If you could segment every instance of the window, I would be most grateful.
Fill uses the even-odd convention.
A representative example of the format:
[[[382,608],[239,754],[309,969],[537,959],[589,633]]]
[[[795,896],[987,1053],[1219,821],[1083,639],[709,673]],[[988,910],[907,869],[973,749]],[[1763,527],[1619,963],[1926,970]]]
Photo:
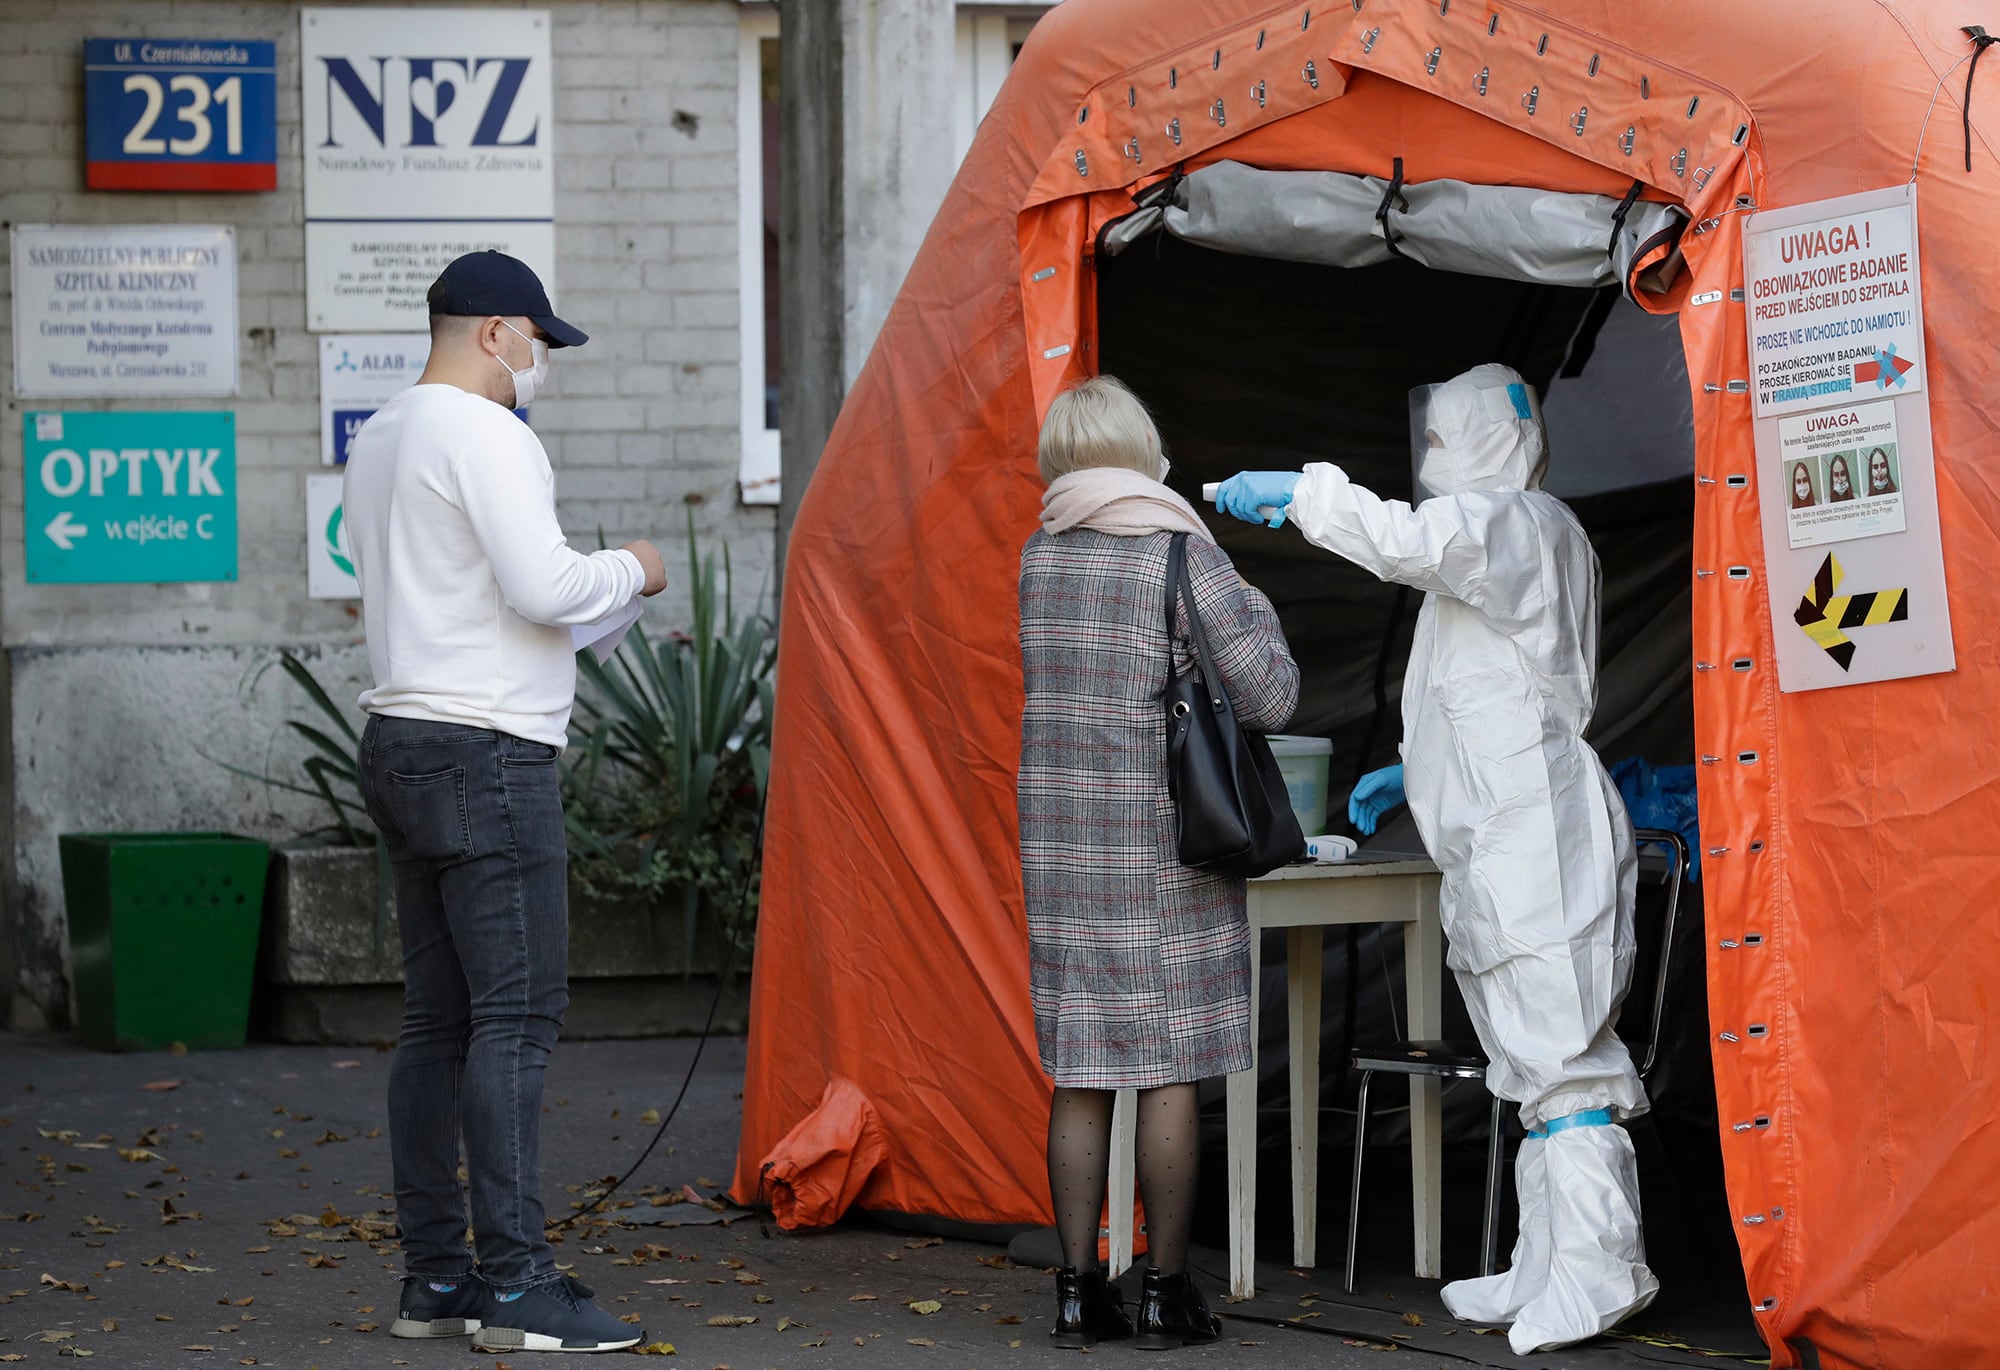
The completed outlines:
[[[745,504],[778,504],[780,461],[778,398],[782,378],[779,272],[780,143],[778,18],[773,10],[745,10],[739,24],[739,245],[742,457],[738,482]]]
[[[782,380],[779,253],[780,175],[779,70],[779,19],[773,7],[744,5],[739,18],[738,147],[742,455],[739,482],[745,504],[778,504],[780,488],[779,395]],[[962,160],[1034,22],[1047,6],[993,5],[961,0],[956,15],[956,97],[952,114],[955,159]]]

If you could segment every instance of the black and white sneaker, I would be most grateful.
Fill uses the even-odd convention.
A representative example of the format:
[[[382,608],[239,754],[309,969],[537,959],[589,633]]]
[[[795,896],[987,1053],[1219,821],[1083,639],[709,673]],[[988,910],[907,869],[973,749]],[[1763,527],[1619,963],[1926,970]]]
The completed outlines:
[[[626,1349],[643,1341],[643,1332],[595,1306],[578,1282],[564,1278],[526,1290],[496,1295],[471,1343],[476,1350],[494,1352],[538,1351],[561,1352],[600,1352]]]
[[[418,1276],[405,1276],[397,1316],[390,1329],[392,1336],[411,1339],[456,1337],[479,1331],[494,1301],[491,1293],[475,1273],[456,1281],[440,1281]]]

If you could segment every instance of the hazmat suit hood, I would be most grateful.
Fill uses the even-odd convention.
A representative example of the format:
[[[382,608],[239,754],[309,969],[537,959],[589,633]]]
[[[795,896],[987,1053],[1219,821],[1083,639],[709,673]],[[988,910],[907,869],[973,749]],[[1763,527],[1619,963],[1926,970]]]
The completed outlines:
[[[1490,363],[1473,368],[1447,382],[1412,392],[1413,428],[1426,449],[1417,453],[1419,485],[1431,495],[1448,496],[1471,491],[1507,492],[1540,489],[1547,462],[1547,441],[1536,394],[1511,367]]]

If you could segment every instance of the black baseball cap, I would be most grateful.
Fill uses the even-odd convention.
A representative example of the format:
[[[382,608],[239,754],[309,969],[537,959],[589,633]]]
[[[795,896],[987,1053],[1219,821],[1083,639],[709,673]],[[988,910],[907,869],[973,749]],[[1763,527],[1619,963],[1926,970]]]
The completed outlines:
[[[542,329],[551,348],[582,345],[588,341],[587,334],[555,316],[542,283],[528,264],[495,249],[465,254],[448,264],[427,292],[428,311],[431,316],[525,316]]]

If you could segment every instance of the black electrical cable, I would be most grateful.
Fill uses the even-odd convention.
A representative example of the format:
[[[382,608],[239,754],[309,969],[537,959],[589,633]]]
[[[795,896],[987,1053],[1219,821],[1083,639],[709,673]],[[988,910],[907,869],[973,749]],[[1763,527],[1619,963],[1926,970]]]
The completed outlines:
[[[718,975],[716,989],[693,1055],[675,1098],[653,1135],[632,1165],[603,1193],[589,1204],[553,1224],[553,1230],[561,1231],[599,1211],[645,1163],[666,1133],[686,1096],[712,1033],[722,998],[727,989],[738,949],[737,940],[732,938]],[[765,815],[761,810],[737,905],[737,926],[741,926],[760,861]]]
[[[1967,172],[1971,171],[1971,149],[1970,107],[1973,93],[1973,81],[1978,62],[1988,48],[2000,40],[2000,36],[1989,34],[1982,25],[1964,26],[1961,30],[1973,41],[1974,48],[1968,70],[1964,100],[1962,104],[1965,168]]]

